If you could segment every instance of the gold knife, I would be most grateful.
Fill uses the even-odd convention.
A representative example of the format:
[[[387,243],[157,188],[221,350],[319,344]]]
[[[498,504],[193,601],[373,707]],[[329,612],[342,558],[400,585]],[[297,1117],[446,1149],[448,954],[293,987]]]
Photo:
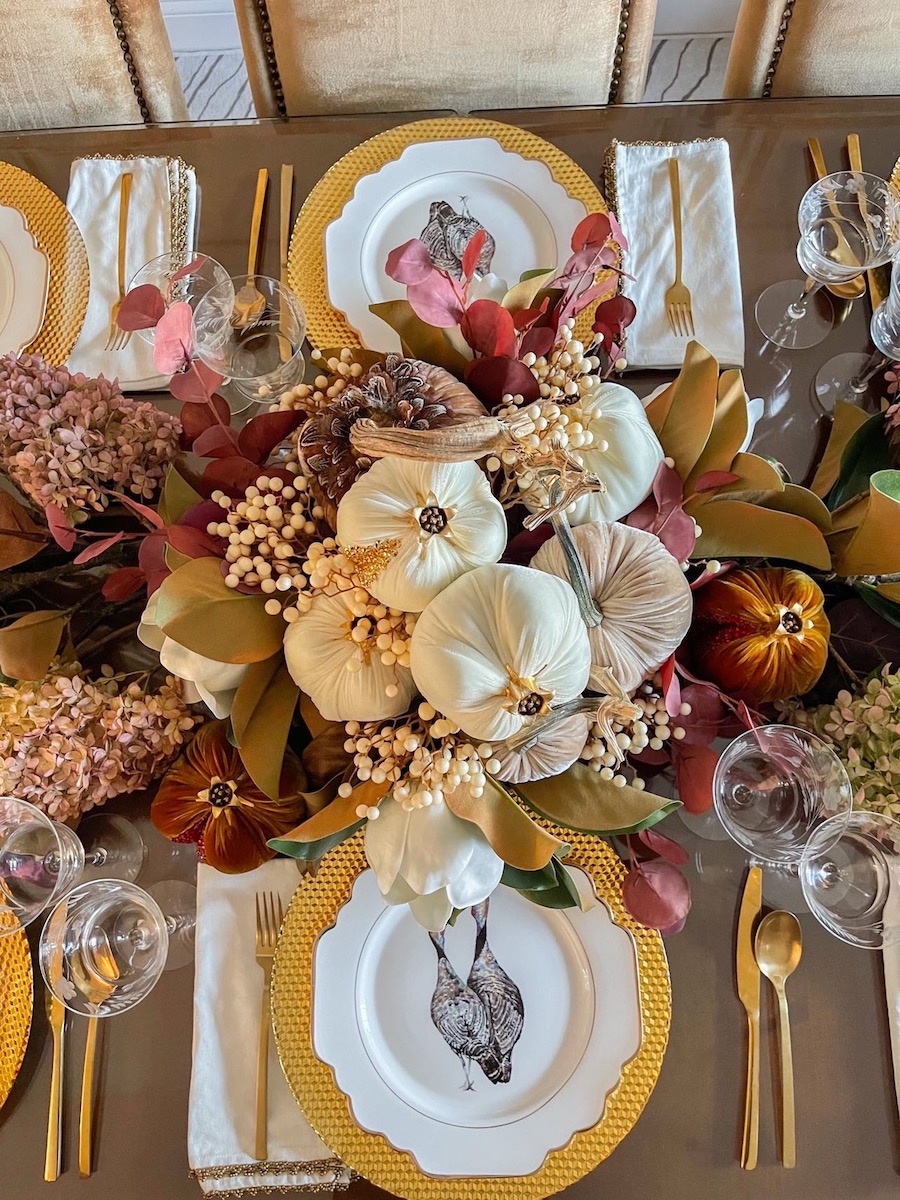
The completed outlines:
[[[282,164],[280,188],[280,281],[283,287],[288,287],[288,267],[291,209],[293,185],[293,164]],[[281,338],[281,351],[282,361],[288,361],[291,356],[291,348],[288,340]],[[286,322],[286,303],[282,298],[280,317],[282,331]]]
[[[748,1045],[747,1080],[741,1162],[743,1169],[752,1170],[757,1166],[759,1126],[759,1063],[760,974],[755,955],[754,943],[755,925],[762,906],[762,870],[758,867],[751,867],[748,872],[739,911],[736,952],[736,973],[738,996],[747,1013],[749,1034]]]
[[[886,272],[889,268],[867,269],[866,276],[868,284],[871,307],[873,313],[886,297],[887,291],[882,282],[882,271]],[[850,133],[847,138],[848,157],[851,170],[857,172],[863,172],[859,134],[855,133]]]
[[[65,1019],[65,1006],[48,990],[48,1014],[53,1042],[52,1067],[44,1177],[46,1181],[57,1181],[62,1169],[62,1137]],[[66,919],[67,906],[64,902],[52,915],[49,935],[54,946],[50,966],[50,976],[56,980],[62,976],[63,945],[58,935]]]

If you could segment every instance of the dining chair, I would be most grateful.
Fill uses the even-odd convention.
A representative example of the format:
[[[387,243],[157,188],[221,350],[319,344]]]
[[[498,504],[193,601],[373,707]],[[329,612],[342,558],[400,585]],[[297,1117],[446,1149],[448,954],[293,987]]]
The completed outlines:
[[[158,0],[0,0],[0,45],[6,47],[0,77],[0,130],[16,130],[108,125],[136,125],[188,119],[187,109]]]
[[[541,0],[319,0],[234,0],[256,110],[259,117],[377,111],[452,110],[459,112],[520,107],[601,105],[641,100],[647,73],[657,0],[594,0],[576,9]]]
[[[897,51],[900,34],[900,0],[742,0],[728,61],[724,89],[725,99],[830,95],[886,95],[900,93],[900,56]]]

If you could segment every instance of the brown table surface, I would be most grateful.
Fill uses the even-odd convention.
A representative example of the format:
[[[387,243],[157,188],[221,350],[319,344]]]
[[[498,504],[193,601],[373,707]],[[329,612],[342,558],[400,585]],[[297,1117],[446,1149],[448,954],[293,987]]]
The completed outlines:
[[[898,1128],[879,958],[831,939],[809,915],[802,918],[807,947],[799,971],[790,982],[797,1095],[798,1168],[786,1174],[778,1164],[769,1057],[775,1053],[771,1004],[763,1056],[760,1167],[744,1173],[737,1162],[743,1095],[744,1016],[734,993],[732,961],[739,861],[729,845],[689,840],[693,851],[694,907],[685,930],[668,942],[674,998],[672,1033],[659,1083],[638,1125],[607,1162],[564,1194],[572,1200],[637,1197],[671,1200],[769,1200],[887,1200],[898,1194]],[[752,316],[754,300],[765,284],[800,274],[795,259],[797,204],[810,179],[805,139],[817,134],[832,169],[843,167],[845,134],[859,132],[866,169],[887,176],[900,152],[900,100],[840,98],[483,114],[521,125],[555,142],[598,180],[604,151],[611,139],[670,140],[723,136],[730,142],[747,327],[746,378],[749,392],[767,401],[756,446],[786,462],[798,479],[811,460],[818,432],[808,386],[817,366],[834,352],[866,349],[868,309],[859,302],[824,344],[804,353],[773,352],[758,334]],[[96,1172],[89,1182],[77,1174],[77,1112],[83,1030],[72,1020],[67,1089],[66,1170],[52,1192],[59,1199],[94,1196],[104,1200],[194,1200],[200,1190],[187,1174],[186,1129],[190,1065],[192,972],[186,969],[166,975],[146,1002],[107,1024]],[[7,135],[0,137],[0,157],[30,170],[64,197],[72,158],[93,153],[178,153],[195,165],[203,192],[200,246],[237,273],[242,269],[256,169],[293,162],[298,204],[330,165],[363,139],[414,116],[396,114],[205,126]],[[51,1050],[40,1001],[25,1064],[0,1118],[0,1197],[27,1199],[48,1193],[42,1177]],[[182,850],[175,852],[141,819],[152,852],[142,882],[190,873]],[[277,203],[271,203],[262,267],[277,275]],[[362,1181],[350,1189],[354,1200],[385,1195]],[[664,377],[646,374],[639,391]],[[674,817],[674,835],[685,833]]]

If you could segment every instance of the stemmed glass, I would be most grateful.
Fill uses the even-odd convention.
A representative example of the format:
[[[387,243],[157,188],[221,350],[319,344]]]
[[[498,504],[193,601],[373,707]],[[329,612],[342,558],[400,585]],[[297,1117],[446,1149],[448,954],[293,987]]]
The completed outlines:
[[[882,178],[859,172],[836,172],[818,181],[803,195],[798,214],[800,237],[797,249],[798,262],[808,278],[804,287],[790,280],[769,286],[756,301],[756,324],[767,339],[780,347],[791,349],[809,348],[821,342],[832,328],[833,316],[824,316],[813,299],[825,285],[846,283],[863,272],[891,261],[900,246],[900,194]]]
[[[214,287],[228,281],[229,275],[227,269],[210,256],[202,255],[197,250],[189,249],[180,253],[168,252],[149,261],[133,276],[128,291],[144,285],[154,285],[163,295],[167,308],[176,302],[187,301],[195,311],[201,298]],[[139,337],[152,344],[155,338],[155,328],[136,330]],[[189,274],[177,278],[173,278],[188,265],[201,259],[202,263]]]

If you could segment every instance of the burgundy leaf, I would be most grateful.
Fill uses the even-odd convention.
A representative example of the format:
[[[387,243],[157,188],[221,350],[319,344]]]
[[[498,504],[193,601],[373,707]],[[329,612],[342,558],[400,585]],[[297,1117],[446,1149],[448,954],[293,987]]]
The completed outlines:
[[[388,276],[403,285],[414,285],[424,283],[435,270],[428,248],[420,239],[414,238],[391,251],[387,257],[385,269]]]
[[[193,441],[192,452],[200,457],[215,457],[220,458],[233,456],[238,450],[238,434],[230,427],[226,427],[216,424],[212,424]]]
[[[653,829],[640,830],[637,836],[649,849],[653,850],[656,854],[677,866],[685,865],[689,858],[688,852],[677,842]]]
[[[701,813],[707,811],[713,803],[712,788],[713,775],[719,754],[708,745],[694,745],[682,743],[673,747],[673,757],[678,795],[687,811],[693,813]]]
[[[666,710],[669,716],[674,718],[680,714],[680,707],[682,702],[680,684],[675,671],[675,659],[673,654],[660,666],[660,671]]]
[[[527,404],[540,399],[539,385],[529,368],[515,358],[499,356],[490,358],[480,358],[467,365],[465,372],[465,380],[469,387],[487,408],[500,404],[504,394],[521,395]]]
[[[174,376],[170,381],[169,389],[174,398],[183,403],[206,404],[225,378],[199,361],[193,361],[185,371]]]
[[[602,344],[607,353],[611,353],[612,345],[620,343],[623,330],[632,323],[636,315],[636,305],[625,295],[616,295],[599,305],[595,311],[593,331],[601,336]]]
[[[677,471],[663,461],[659,465],[652,486],[652,490],[661,514],[666,515],[676,507],[682,504],[684,500],[682,481]]]
[[[186,526],[205,531],[211,521],[221,522],[224,516],[222,508],[215,502],[211,500],[203,500],[190,508],[180,517],[177,523],[180,526]]]
[[[203,265],[207,262],[209,256],[205,255],[200,255],[188,263],[173,274],[170,279],[170,286],[175,283],[201,269]]]
[[[694,490],[698,493],[712,491],[736,481],[741,478],[738,474],[726,471],[712,470],[701,475],[696,484]]]
[[[224,551],[224,540],[209,534],[205,531],[191,526],[177,524],[166,528],[166,539],[174,549],[185,556],[193,558],[210,557],[222,558]]]
[[[232,414],[227,402],[221,395],[212,395],[208,403],[187,403],[183,405],[180,415],[183,433],[182,442],[185,448],[190,448],[197,437],[207,429],[217,423],[209,404],[213,405],[219,420],[226,425],[230,424]]]
[[[117,324],[122,330],[132,331],[152,328],[156,327],[166,310],[165,299],[157,286],[150,284],[144,284],[127,293],[123,300],[117,316]]]
[[[526,332],[522,339],[520,350],[521,355],[532,353],[539,357],[547,357],[554,344],[557,335],[554,330],[547,326],[533,327]]]
[[[238,448],[243,455],[259,464],[264,464],[273,450],[306,419],[307,414],[299,409],[261,414],[250,420],[241,431],[238,440]]]
[[[598,213],[591,213],[581,220],[573,233],[571,241],[571,248],[576,253],[584,249],[590,249],[599,250],[608,240],[612,231],[612,227],[610,219],[607,215]]]
[[[146,580],[148,597],[152,595],[167,577],[171,573],[165,561],[165,552],[166,542],[165,533],[162,529],[154,531],[146,536],[141,543],[138,555],[139,566]]]
[[[226,495],[243,498],[246,487],[255,483],[262,472],[260,466],[241,456],[215,459],[207,465],[199,481],[200,489],[208,495],[217,490],[223,491]],[[294,473],[281,468],[266,468],[265,473],[269,478],[276,476],[286,483],[293,484]]]
[[[690,683],[681,690],[682,702],[690,705],[691,713],[679,720],[685,730],[685,737],[679,745],[708,745],[723,733],[727,715],[718,690],[712,686],[705,686],[695,683]],[[680,673],[682,668],[679,662],[678,667]]]
[[[464,313],[457,291],[447,276],[437,271],[433,271],[424,281],[409,285],[407,289],[407,298],[415,314],[426,323],[439,328],[449,328],[458,325]]]
[[[123,531],[119,531],[111,536],[97,540],[83,550],[74,558],[73,562],[77,564],[82,564],[91,560],[99,556],[107,550],[121,541],[125,535]]]
[[[48,503],[43,510],[47,521],[49,530],[53,538],[63,550],[69,551],[74,547],[77,535],[68,522],[66,517],[61,508],[54,503]]]
[[[623,900],[626,910],[640,923],[659,930],[670,928],[686,918],[691,906],[690,887],[687,880],[673,864],[663,859],[655,859],[636,866],[629,870],[623,884]]]
[[[125,494],[111,490],[107,493],[123,503],[138,515],[147,520],[150,524],[156,528],[162,528],[164,524],[163,520],[155,510],[148,506],[138,502]]]
[[[513,314],[514,325],[517,331],[521,333],[531,328],[548,310],[550,301],[550,297],[545,295],[539,306],[520,310]]]
[[[501,561],[522,566],[528,566],[542,544],[553,536],[554,531],[550,522],[545,520],[533,530],[523,530],[510,540]]]
[[[496,301],[485,299],[477,300],[468,307],[460,321],[460,332],[477,356],[489,358],[500,356],[509,357],[515,356],[516,342],[515,326],[511,313]]]
[[[461,264],[464,278],[469,282],[474,274],[486,240],[486,233],[485,229],[478,229],[469,241],[463,253]]]
[[[120,602],[135,594],[143,585],[145,581],[144,572],[138,567],[122,567],[111,573],[104,582],[101,591],[105,599],[111,602]]]

